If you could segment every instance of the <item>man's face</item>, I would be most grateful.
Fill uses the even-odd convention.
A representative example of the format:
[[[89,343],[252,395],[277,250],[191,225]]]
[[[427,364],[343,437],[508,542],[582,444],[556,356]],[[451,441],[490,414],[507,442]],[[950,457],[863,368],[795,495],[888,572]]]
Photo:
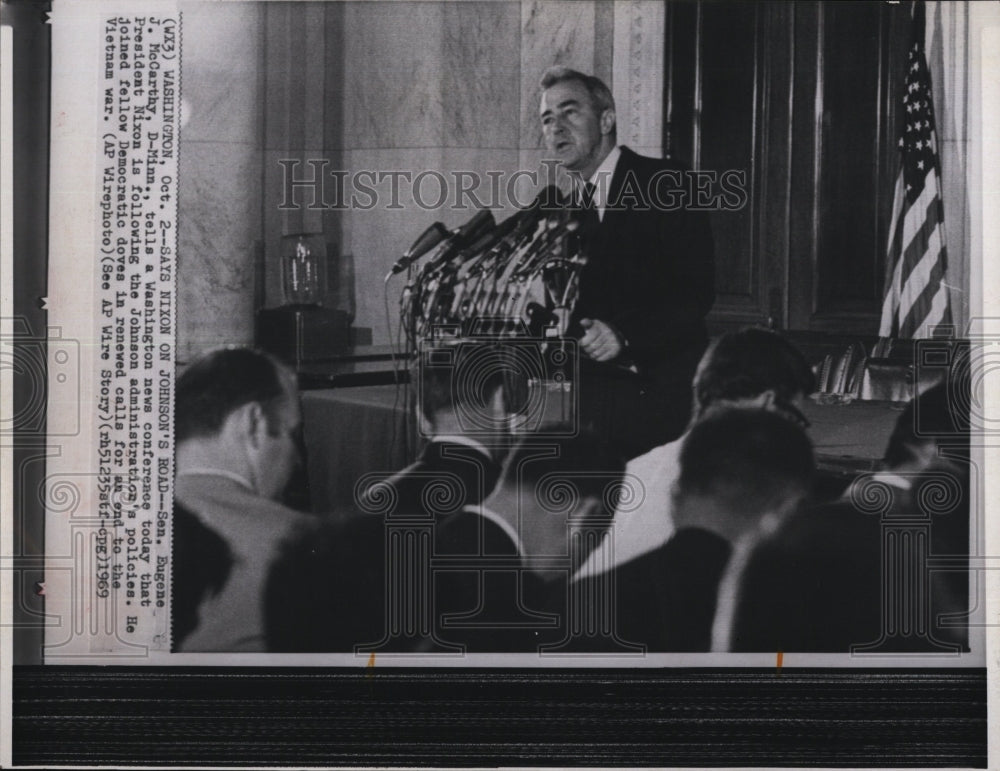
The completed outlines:
[[[613,112],[609,110],[598,112],[585,86],[578,81],[570,80],[554,84],[543,92],[540,111],[545,146],[567,170],[579,173],[585,180],[591,176],[611,149],[610,132],[614,124]]]
[[[265,426],[260,441],[259,463],[256,475],[258,491],[261,496],[274,499],[282,493],[299,461],[298,435],[301,425],[301,416],[298,398],[295,393],[288,393],[282,401],[270,426]]]

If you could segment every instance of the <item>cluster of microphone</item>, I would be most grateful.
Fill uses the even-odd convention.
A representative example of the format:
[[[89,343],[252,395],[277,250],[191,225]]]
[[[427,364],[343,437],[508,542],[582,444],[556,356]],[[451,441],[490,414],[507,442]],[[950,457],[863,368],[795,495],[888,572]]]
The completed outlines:
[[[410,270],[401,298],[401,321],[412,346],[425,337],[438,325],[455,325],[461,330],[475,329],[497,335],[520,334],[526,327],[532,336],[564,336],[577,298],[579,275],[587,261],[579,236],[581,224],[575,209],[567,206],[559,190],[552,185],[542,190],[531,205],[498,224],[489,210],[482,210],[458,228],[450,230],[437,221],[425,230],[393,266],[386,278]]]

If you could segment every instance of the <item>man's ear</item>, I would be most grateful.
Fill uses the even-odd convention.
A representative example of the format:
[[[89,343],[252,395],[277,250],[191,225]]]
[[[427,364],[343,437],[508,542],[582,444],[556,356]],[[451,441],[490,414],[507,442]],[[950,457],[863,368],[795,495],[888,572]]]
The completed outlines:
[[[246,413],[245,422],[247,435],[252,446],[256,447],[260,445],[264,437],[268,432],[267,419],[261,404],[257,402],[251,402],[245,406]]]
[[[232,439],[242,439],[248,436],[252,432],[253,417],[251,413],[252,403],[247,403],[239,406],[228,413],[224,420],[221,433],[227,435]]]
[[[616,114],[614,108],[607,108],[601,113],[600,120],[600,128],[602,135],[607,135],[612,132],[616,124]]]

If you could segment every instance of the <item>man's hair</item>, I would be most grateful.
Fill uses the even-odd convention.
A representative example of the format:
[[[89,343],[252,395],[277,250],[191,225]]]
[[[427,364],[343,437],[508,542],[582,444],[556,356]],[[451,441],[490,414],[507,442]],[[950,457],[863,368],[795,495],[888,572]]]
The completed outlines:
[[[419,362],[420,394],[420,410],[424,417],[433,423],[439,411],[458,408],[467,414],[472,413],[474,419],[481,415],[484,421],[482,425],[475,421],[479,428],[488,428],[490,401],[498,388],[504,389],[504,396],[510,385],[510,369],[504,365],[507,349],[503,346],[477,348],[475,343],[438,344],[422,350]]]
[[[232,347],[213,350],[201,356],[191,363],[179,378],[176,387],[175,432],[176,441],[180,442],[191,438],[217,435],[229,414],[245,404],[258,403],[262,406],[269,431],[275,433],[280,430],[279,410],[288,398],[294,398],[294,376],[283,364],[268,354],[253,349]]]
[[[755,516],[804,497],[810,491],[815,467],[811,443],[802,428],[778,414],[765,410],[730,408],[710,415],[695,424],[683,442],[679,458],[680,470],[674,493],[680,498],[692,496],[714,500],[726,511],[736,516]]]
[[[772,389],[779,403],[787,403],[796,396],[810,394],[816,387],[815,376],[807,361],[797,348],[779,334],[760,328],[747,328],[737,332],[725,334],[711,344],[699,363],[694,379],[694,413],[697,418],[714,402],[753,398]]]
[[[936,450],[947,444],[949,455],[967,460],[969,456],[969,439],[970,419],[967,408],[961,406],[962,402],[968,404],[967,399],[950,397],[948,382],[942,381],[928,389],[910,401],[897,420],[887,446],[884,459],[886,467],[893,469],[919,459],[920,446],[933,445]],[[951,383],[951,387],[959,387],[958,383]]]
[[[611,450],[608,443],[587,432],[573,437],[548,440],[542,443],[528,439],[522,440],[511,451],[506,459],[498,486],[511,490],[519,489],[524,496],[535,496],[534,500],[545,509],[561,510],[565,507],[567,514],[571,513],[569,502],[579,502],[589,498],[601,501],[604,518],[610,518],[617,507],[619,495],[631,493],[622,489],[625,460]]]
[[[615,104],[613,95],[609,88],[601,79],[564,66],[552,66],[545,71],[540,80],[540,86],[543,91],[561,82],[576,81],[583,85],[587,91],[599,116],[606,109],[615,110]]]

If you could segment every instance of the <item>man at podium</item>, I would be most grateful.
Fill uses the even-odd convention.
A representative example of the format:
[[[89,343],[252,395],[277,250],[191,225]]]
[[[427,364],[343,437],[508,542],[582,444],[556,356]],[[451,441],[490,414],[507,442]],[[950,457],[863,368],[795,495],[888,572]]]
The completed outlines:
[[[561,66],[547,69],[540,82],[542,92],[540,114],[546,148],[568,173],[581,222],[580,241],[588,262],[580,277],[579,297],[569,328],[578,336],[581,355],[580,424],[607,438],[625,457],[633,457],[681,435],[690,417],[692,375],[707,344],[705,319],[714,299],[713,248],[707,213],[689,210],[683,170],[667,161],[641,156],[617,142],[614,99],[606,85],[597,78]]]

